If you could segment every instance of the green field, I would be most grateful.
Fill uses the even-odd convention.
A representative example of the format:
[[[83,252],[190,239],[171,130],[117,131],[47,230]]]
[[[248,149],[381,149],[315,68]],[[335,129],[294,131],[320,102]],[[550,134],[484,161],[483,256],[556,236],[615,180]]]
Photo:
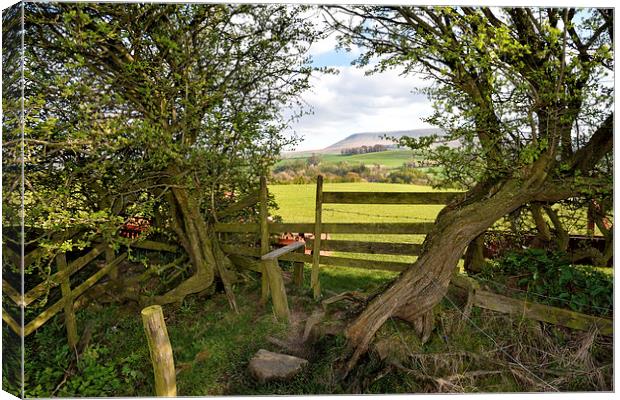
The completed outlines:
[[[342,162],[346,162],[350,164],[363,164],[369,166],[376,165],[380,165],[386,168],[391,169],[397,168],[405,163],[416,159],[412,150],[388,150],[390,151],[353,155],[329,154],[319,155],[323,164],[336,164]],[[312,155],[312,153],[302,153],[302,157],[294,157],[282,159],[276,165],[282,165],[290,162],[293,160],[306,159]]]
[[[354,204],[325,204],[323,208],[322,221],[327,223],[344,222],[433,222],[438,212],[442,209],[444,205],[376,205]],[[272,213],[282,217],[283,222],[314,222],[316,185],[312,184],[304,185],[270,185],[269,190],[274,196],[279,208]],[[326,183],[323,191],[356,191],[379,192],[424,192],[437,191],[430,187],[417,185],[378,183]],[[421,243],[425,235],[375,234],[331,234],[330,239],[408,243]],[[411,262],[415,261],[416,256],[388,255],[377,255],[334,252],[335,256],[391,261]]]

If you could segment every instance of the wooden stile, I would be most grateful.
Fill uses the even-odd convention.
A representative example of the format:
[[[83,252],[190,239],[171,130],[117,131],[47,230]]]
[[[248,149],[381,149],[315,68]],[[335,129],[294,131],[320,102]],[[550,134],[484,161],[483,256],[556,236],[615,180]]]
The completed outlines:
[[[176,375],[172,350],[163,314],[162,306],[157,305],[153,305],[142,309],[141,314],[147,340],[154,372],[156,395],[162,397],[177,397],[176,379]]]
[[[281,269],[279,268],[277,259],[260,260],[263,268],[266,273],[269,280],[269,285],[274,312],[277,318],[282,321],[288,322],[289,318],[289,308]]]
[[[68,343],[71,350],[75,352],[78,341],[78,333],[74,305],[74,298],[71,290],[70,281],[70,277],[66,275],[61,282],[61,291],[64,303],[64,315],[65,325],[67,332]],[[66,253],[61,253],[56,256],[56,263],[59,271],[63,271],[67,269]]]
[[[304,242],[296,242],[270,252],[261,256],[261,264],[263,269],[267,272],[274,310],[277,318],[284,321],[288,321],[290,315],[286,292],[281,270],[278,264],[278,258],[304,247]]]
[[[381,270],[399,272],[403,271],[412,265],[411,263],[386,261],[380,261],[341,257],[328,256],[322,255],[319,262],[324,265]],[[259,250],[254,248],[228,245],[222,247],[227,253],[235,255],[260,257]],[[313,256],[305,254],[301,252],[293,252],[279,256],[279,260],[292,261],[298,263],[313,263]],[[252,269],[255,268],[253,265],[246,268]]]
[[[261,260],[275,260],[284,255],[297,250],[306,246],[304,242],[295,242],[280,248],[272,251],[266,254],[261,256]]]
[[[314,238],[314,242],[317,249],[320,249],[322,229],[322,213],[323,191],[323,176],[319,174],[317,178],[316,197],[315,215]],[[312,251],[313,262],[311,276],[311,286],[313,290],[314,299],[319,299],[321,293],[319,275],[320,251]]]

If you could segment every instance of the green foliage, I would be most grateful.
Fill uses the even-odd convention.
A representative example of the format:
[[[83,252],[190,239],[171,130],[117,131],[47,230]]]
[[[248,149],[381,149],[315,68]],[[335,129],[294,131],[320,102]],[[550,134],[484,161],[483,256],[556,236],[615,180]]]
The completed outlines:
[[[82,354],[77,363],[77,373],[69,379],[67,381],[58,392],[58,395],[62,397],[69,397],[82,396],[91,397],[110,396],[117,392],[122,386],[122,381],[116,369],[115,363],[111,361],[105,361],[113,350],[105,346],[99,345],[94,345],[87,348]]]
[[[433,102],[434,111],[425,121],[442,129],[445,135],[418,139],[405,137],[399,141],[401,145],[421,150],[427,158],[438,161],[444,168],[438,184],[470,188],[480,181],[497,181],[531,173],[536,162],[547,157],[549,179],[571,179],[580,173],[572,156],[587,143],[597,129],[604,128],[608,144],[611,137],[608,125],[613,107],[613,86],[607,78],[613,73],[612,46],[613,16],[609,9],[582,8],[547,9],[521,7],[497,9],[486,7],[374,6],[340,6],[337,13],[328,9],[331,25],[340,35],[340,46],[350,50],[356,46],[363,51],[354,63],[372,73],[395,69],[405,75],[422,75],[432,80],[432,84],[421,91]],[[612,170],[604,157],[611,147],[606,146],[597,153],[579,154],[578,158],[593,159],[584,166],[588,177],[604,178]],[[450,148],[442,143],[459,140],[460,148]],[[579,182],[580,189],[588,189],[586,182]],[[562,170],[562,163],[570,164],[571,168]]]
[[[281,149],[298,141],[296,137],[284,133],[290,123],[306,112],[298,96],[309,87],[309,79],[313,71],[306,49],[322,35],[304,15],[308,7],[276,5],[174,4],[100,4],[28,3],[24,5],[24,107],[27,111],[22,142],[19,121],[21,106],[17,81],[8,81],[2,95],[5,108],[3,155],[3,227],[20,225],[22,163],[24,167],[24,221],[28,246],[45,248],[41,258],[26,271],[29,283],[37,282],[54,272],[51,261],[58,252],[87,247],[95,236],[119,246],[125,241],[116,233],[129,216],[151,217],[160,228],[171,232],[170,188],[187,191],[196,215],[207,219],[227,204],[226,194],[232,192],[238,197],[257,189],[259,177],[274,164]],[[12,49],[4,42],[6,69],[18,73],[19,45]],[[68,239],[59,238],[59,234],[74,230],[76,234]],[[18,237],[10,237],[15,246],[21,243]]]
[[[601,272],[590,266],[581,266],[571,265],[565,254],[558,252],[550,252],[540,249],[529,249],[519,252],[510,252],[501,259],[487,263],[479,277],[492,281],[500,279],[513,285],[517,289],[522,291],[519,295],[528,297],[530,300],[559,307],[569,308],[575,311],[594,315],[611,316],[613,311],[613,276]]]

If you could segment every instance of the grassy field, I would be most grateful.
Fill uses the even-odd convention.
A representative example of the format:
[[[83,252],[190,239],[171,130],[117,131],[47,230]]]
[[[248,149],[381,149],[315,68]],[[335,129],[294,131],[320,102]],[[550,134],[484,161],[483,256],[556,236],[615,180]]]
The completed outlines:
[[[340,222],[433,222],[438,212],[442,209],[444,205],[367,205],[325,204],[323,208],[323,222],[329,223]],[[281,216],[284,222],[313,222],[315,214],[315,197],[316,185],[309,184],[305,185],[270,185],[269,190],[274,196],[279,208],[274,214]],[[415,185],[379,183],[326,183],[323,191],[356,191],[379,192],[428,192],[435,191],[431,187]],[[404,243],[421,243],[425,235],[400,235],[384,234],[380,235],[366,234],[332,234],[331,239],[348,240],[397,242]],[[335,252],[333,255],[387,261],[414,262],[416,256],[387,255],[375,255],[352,253],[341,253]]]
[[[375,165],[380,165],[389,169],[397,168],[405,163],[416,159],[412,150],[390,150],[388,151],[354,155],[329,154],[319,155],[323,164],[336,164],[340,162],[346,162],[353,165],[356,164],[364,164],[368,166]],[[275,165],[281,165],[291,161],[292,160],[305,159],[312,155],[311,153],[304,153],[302,157],[297,157],[285,158]]]

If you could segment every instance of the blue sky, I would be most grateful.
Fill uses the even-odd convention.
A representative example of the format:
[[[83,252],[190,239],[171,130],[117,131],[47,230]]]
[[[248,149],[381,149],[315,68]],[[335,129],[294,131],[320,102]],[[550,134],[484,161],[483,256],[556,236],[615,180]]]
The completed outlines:
[[[302,99],[313,109],[313,114],[305,116],[292,126],[292,130],[304,140],[294,149],[299,151],[320,149],[328,146],[354,133],[365,132],[375,132],[425,128],[430,126],[422,122],[421,118],[429,116],[432,110],[429,102],[424,95],[415,92],[430,83],[416,76],[401,77],[396,70],[365,76],[364,70],[350,65],[359,53],[358,49],[349,54],[344,50],[335,51],[336,38],[332,35],[312,45],[309,51],[313,59],[313,65],[317,67],[336,67],[340,73],[336,75],[315,74],[311,81],[313,88],[302,95]]]

